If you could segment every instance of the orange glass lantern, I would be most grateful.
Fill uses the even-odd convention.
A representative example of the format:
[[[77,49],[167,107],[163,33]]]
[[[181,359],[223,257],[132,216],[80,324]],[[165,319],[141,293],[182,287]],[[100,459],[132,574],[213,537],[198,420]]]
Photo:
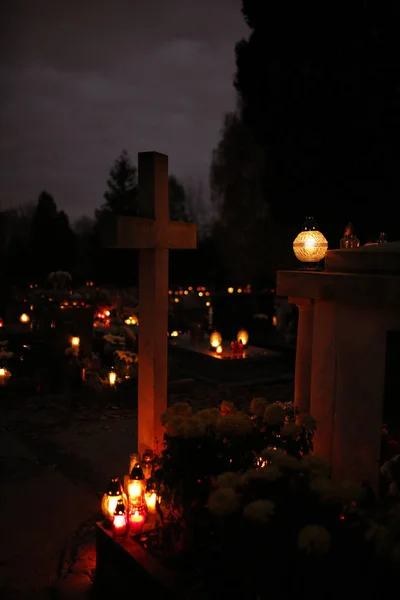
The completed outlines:
[[[142,467],[144,478],[147,480],[151,477],[153,469],[153,456],[152,452],[148,451],[143,454]]]
[[[124,503],[121,498],[117,503],[116,508],[114,513],[112,526],[114,535],[118,536],[122,536],[126,534],[129,526],[126,512],[126,508]]]
[[[303,231],[298,234],[293,243],[293,250],[296,257],[299,261],[315,266],[320,261],[324,258],[328,249],[328,242],[322,233],[318,230],[318,226],[313,218],[308,217],[305,222]]]
[[[223,353],[223,349],[221,345],[219,345],[216,349],[216,353],[218,354],[222,354]]]
[[[249,338],[248,333],[246,330],[242,329],[241,328],[237,334],[237,341],[238,343],[241,341],[244,347],[245,346],[249,343],[248,342]]]
[[[147,483],[145,498],[146,506],[149,514],[154,514],[157,510],[157,494],[155,485],[153,480],[149,479]]]
[[[30,322],[30,316],[28,314],[24,313],[22,313],[19,319],[21,323],[26,324]]]
[[[129,525],[131,534],[135,536],[141,534],[146,520],[146,515],[144,510],[138,507],[134,507],[130,510],[129,517]]]
[[[144,506],[145,483],[145,479],[143,471],[141,466],[138,462],[132,469],[128,483],[128,494],[129,502],[130,506],[139,507]]]
[[[213,331],[210,335],[209,342],[210,340],[210,346],[215,349],[222,344],[222,337],[220,333],[216,331]]]
[[[112,521],[114,516],[118,501],[122,499],[125,505],[127,504],[127,498],[123,490],[120,482],[118,476],[110,480],[107,490],[103,496],[101,506],[104,517],[108,520]]]

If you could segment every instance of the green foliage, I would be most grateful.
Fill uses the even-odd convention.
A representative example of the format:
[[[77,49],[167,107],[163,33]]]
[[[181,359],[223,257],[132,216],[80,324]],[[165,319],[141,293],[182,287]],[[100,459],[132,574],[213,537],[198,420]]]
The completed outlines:
[[[229,285],[243,285],[267,277],[274,279],[276,269],[291,263],[287,258],[290,247],[287,236],[280,235],[279,229],[271,223],[267,198],[263,187],[265,163],[264,151],[249,128],[245,124],[238,113],[228,113],[225,117],[219,144],[213,152],[210,174],[210,182],[213,202],[219,212],[219,217],[214,226],[213,231],[219,259],[225,272],[225,278]]]
[[[170,175],[168,183],[169,183],[169,217],[171,221],[182,221],[186,222],[189,221],[189,208],[187,204],[186,192],[183,186],[177,179],[174,175]]]
[[[30,243],[31,277],[42,280],[51,272],[60,270],[71,271],[76,262],[76,237],[70,226],[68,217],[64,211],[59,211],[53,198],[48,192],[44,191],[39,196],[35,211],[31,222]]]
[[[328,465],[318,456],[310,453],[316,422],[310,415],[293,415],[293,404],[268,403],[262,398],[254,398],[250,407],[250,415],[237,411],[231,402],[223,402],[219,409],[212,408],[193,412],[188,403],[177,403],[169,408],[162,419],[166,429],[166,447],[154,473],[162,499],[161,505],[163,532],[157,543],[159,555],[181,557],[177,564],[196,565],[196,574],[190,580],[200,582],[201,592],[198,597],[245,598],[308,598],[310,582],[324,586],[328,580],[332,594],[329,598],[338,598],[344,587],[355,590],[364,598],[375,598],[392,584],[396,566],[400,560],[400,523],[398,510],[388,515],[384,525],[371,520],[375,506],[363,485],[350,482],[332,482]]]
[[[138,191],[137,187],[138,183],[137,178],[137,169],[132,163],[129,155],[127,151],[123,150],[115,162],[110,172],[107,182],[107,188],[104,194],[105,203],[101,206],[101,212],[111,213],[115,215],[129,215],[133,216],[137,214],[137,195]]]
[[[398,102],[398,90],[400,82],[400,40],[394,23],[398,22],[399,12],[397,3],[385,4],[376,0],[355,0],[350,3],[324,3],[312,0],[290,4],[290,13],[286,3],[260,0],[242,0],[243,14],[250,29],[249,36],[237,44],[235,86],[241,101],[241,112],[246,123],[265,152],[264,188],[274,219],[301,225],[305,215],[315,215],[321,228],[331,243],[337,243],[344,226],[351,217],[365,242],[367,235],[389,230],[398,235],[398,224],[391,219],[393,202],[399,197],[400,181],[397,175],[400,153],[398,145],[394,150],[393,141],[400,135],[400,106]],[[378,213],[375,207],[380,198]]]

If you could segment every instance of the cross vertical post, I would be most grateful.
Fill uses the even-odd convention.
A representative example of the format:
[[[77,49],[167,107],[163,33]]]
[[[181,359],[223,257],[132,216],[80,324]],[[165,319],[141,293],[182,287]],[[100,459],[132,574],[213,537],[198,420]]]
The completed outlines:
[[[169,252],[167,248],[156,247],[149,249],[144,249],[139,252],[139,307],[140,323],[139,346],[138,383],[138,451],[142,454],[145,450],[161,451],[163,436],[161,417],[167,406],[168,342],[167,338],[168,324],[168,284]],[[139,153],[139,211],[140,216],[167,224],[169,217],[168,190],[168,156],[152,152]]]
[[[108,240],[111,247],[123,249],[139,249],[139,302],[138,395],[138,451],[142,454],[147,450],[161,452],[164,432],[161,422],[161,415],[167,408],[168,352],[168,265],[170,249],[196,249],[196,225],[192,223],[169,221],[168,176],[168,156],[155,152],[139,153],[139,196],[138,217],[118,216],[114,222],[116,226]]]

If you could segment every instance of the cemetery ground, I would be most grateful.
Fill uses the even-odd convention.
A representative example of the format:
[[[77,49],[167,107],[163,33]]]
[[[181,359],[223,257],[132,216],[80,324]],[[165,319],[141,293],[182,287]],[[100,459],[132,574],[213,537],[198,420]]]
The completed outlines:
[[[52,394],[2,394],[0,402],[1,421],[0,442],[2,531],[0,549],[0,597],[4,600],[17,600],[63,598],[88,598],[95,573],[94,525],[100,513],[100,498],[111,476],[124,474],[127,470],[130,453],[134,450],[137,413],[136,388],[131,382],[116,389],[106,389],[100,393],[84,388],[75,392]],[[239,386],[218,385],[186,379],[178,381],[179,373],[170,368],[169,403],[188,399],[195,408],[218,406],[223,399],[235,400],[238,407],[246,407],[252,398],[262,396],[269,400],[291,401],[293,397],[293,382],[274,384]]]

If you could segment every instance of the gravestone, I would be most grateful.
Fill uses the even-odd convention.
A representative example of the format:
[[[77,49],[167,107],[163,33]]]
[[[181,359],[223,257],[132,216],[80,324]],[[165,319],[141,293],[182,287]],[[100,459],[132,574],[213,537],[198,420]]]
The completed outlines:
[[[168,184],[168,156],[155,152],[147,152],[138,154],[139,198],[138,217],[118,216],[112,246],[121,249],[139,249],[139,320],[140,324],[138,354],[138,450],[142,455],[146,450],[161,451],[163,432],[160,415],[167,409],[168,325],[168,258],[170,249],[196,249],[196,224],[169,221]]]
[[[331,464],[333,477],[337,479],[366,479],[378,490],[381,443],[381,432],[384,414],[387,336],[389,332],[400,332],[400,241],[386,244],[351,249],[333,250],[327,252],[325,271],[279,271],[277,281],[278,296],[287,296],[299,309],[295,380],[295,404],[300,412],[310,412],[317,420],[318,427],[315,437],[315,450]]]

